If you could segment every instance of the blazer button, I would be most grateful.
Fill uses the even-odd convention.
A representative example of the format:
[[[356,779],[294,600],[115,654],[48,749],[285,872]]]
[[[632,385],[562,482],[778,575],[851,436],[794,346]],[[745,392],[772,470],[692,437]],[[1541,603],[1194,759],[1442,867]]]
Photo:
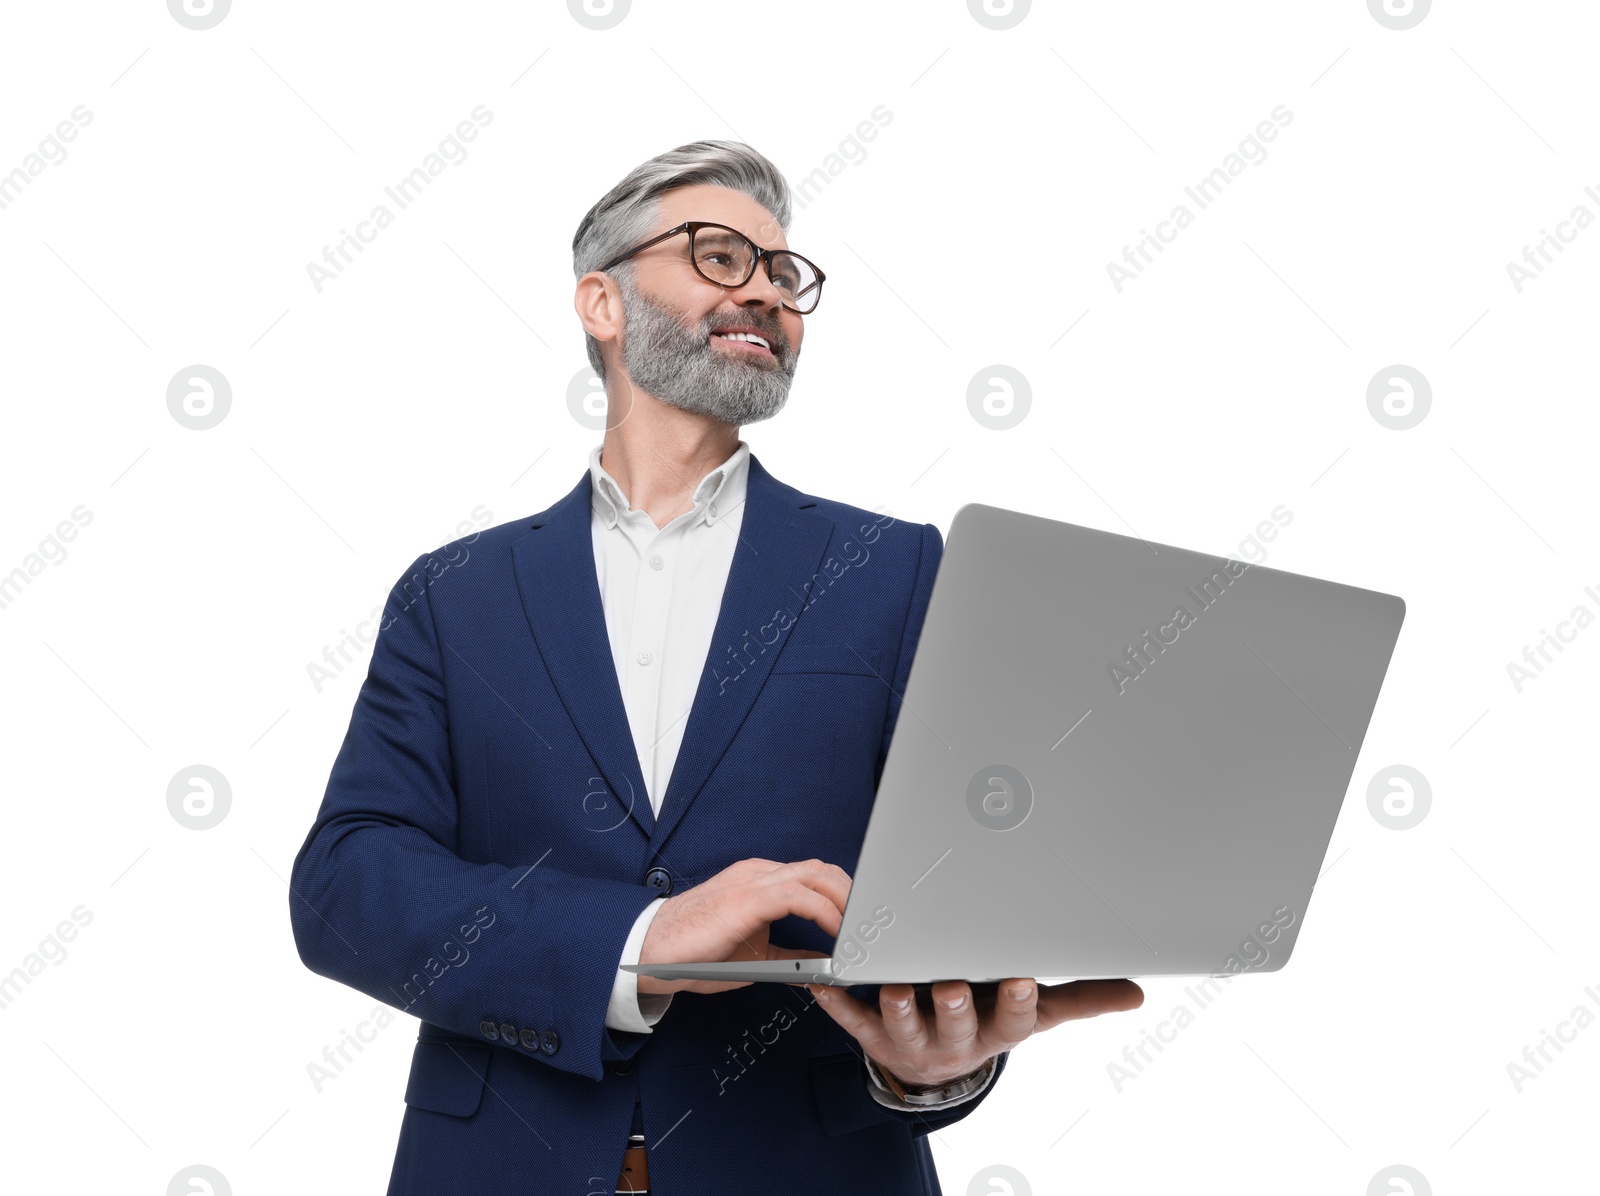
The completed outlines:
[[[495,1040],[499,1037],[496,1023],[487,1019],[480,1022],[480,1031],[488,1040]]]
[[[626,1060],[614,1060],[607,1063],[608,1070],[613,1074],[619,1076],[626,1076],[632,1073],[635,1066],[635,1061],[632,1057]]]
[[[513,1025],[509,1023],[501,1023],[499,1027],[499,1032],[501,1039],[509,1045],[515,1045],[518,1040],[518,1035],[517,1028]]]
[[[666,869],[658,866],[650,869],[645,876],[645,884],[659,891],[663,896],[671,894],[673,883],[670,875]]]
[[[540,1037],[540,1050],[548,1056],[554,1055],[559,1050],[560,1040],[556,1030],[545,1030]]]
[[[522,1029],[520,1036],[520,1040],[522,1047],[531,1050],[538,1050],[540,1045],[538,1032],[532,1029]]]

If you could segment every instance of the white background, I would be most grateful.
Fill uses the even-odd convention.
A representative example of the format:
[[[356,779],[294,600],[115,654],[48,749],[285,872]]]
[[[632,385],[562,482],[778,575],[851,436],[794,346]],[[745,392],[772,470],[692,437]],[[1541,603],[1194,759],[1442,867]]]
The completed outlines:
[[[1023,1046],[980,1111],[932,1139],[946,1192],[1005,1191],[979,1169],[1006,1163],[1035,1191],[1365,1193],[1388,1164],[1413,1166],[1437,1193],[1591,1190],[1600,1029],[1589,1025],[1518,1092],[1506,1068],[1581,1005],[1600,1015],[1593,888],[1595,675],[1600,629],[1585,628],[1519,693],[1506,666],[1581,605],[1600,615],[1593,504],[1597,228],[1584,228],[1520,293],[1506,267],[1581,204],[1600,216],[1592,86],[1597,23],[1590,4],[1441,3],[1411,30],[1387,29],[1360,0],[1306,4],[1040,4],[1010,31],[985,28],[962,3],[772,6],[638,3],[614,29],[591,30],[558,5],[237,4],[217,27],[197,33],[147,1],[7,5],[0,43],[0,174],[20,167],[80,104],[93,118],[0,212],[5,418],[0,575],[23,567],[78,506],[93,519],[0,610],[7,775],[0,976],[22,966],[80,905],[93,920],[0,1011],[8,1190],[161,1193],[186,1164],[215,1166],[237,1192],[380,1192],[387,1181],[416,1021],[401,1016],[319,1093],[306,1066],[374,1011],[370,999],[305,971],[291,939],[285,882],[346,727],[366,658],[317,691],[306,667],[375,607],[404,567],[483,507],[497,524],[538,512],[576,483],[599,436],[568,414],[567,385],[587,365],[572,304],[570,237],[590,204],[642,159],[701,136],[748,140],[798,184],[815,169],[830,180],[796,215],[788,240],[830,275],[786,410],[742,433],[775,476],[804,490],[947,528],[957,506],[978,501],[1225,554],[1281,503],[1294,518],[1270,546],[1270,564],[1404,596],[1408,617],[1291,967],[1235,983],[1119,1092],[1106,1067],[1184,1000],[1181,981],[1149,981],[1143,1010],[1058,1029]],[[494,116],[459,160],[319,294],[306,269],[480,104]],[[1280,105],[1293,116],[1254,162],[1119,293],[1106,269]],[[233,406],[217,427],[194,432],[168,414],[168,381],[198,362],[229,379]],[[167,784],[196,763],[219,769],[233,790],[228,818],[198,833],[168,814]],[[1396,832],[1367,811],[1367,782],[1394,763],[1420,770],[1433,792],[1427,818]],[[1033,406],[1011,431],[989,430],[967,410],[967,383],[995,363],[1027,377]],[[1394,363],[1420,370],[1433,389],[1427,418],[1396,432],[1368,412],[1368,381]],[[879,105],[892,116],[870,143],[846,141]]]

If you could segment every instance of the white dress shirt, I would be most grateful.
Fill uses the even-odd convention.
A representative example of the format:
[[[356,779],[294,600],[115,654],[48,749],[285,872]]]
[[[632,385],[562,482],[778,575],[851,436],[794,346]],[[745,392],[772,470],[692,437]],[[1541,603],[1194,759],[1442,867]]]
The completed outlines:
[[[658,528],[647,510],[631,508],[618,482],[601,464],[602,445],[590,453],[593,556],[611,650],[642,776],[653,812],[658,816],[712,640],[742,523],[748,476],[749,445],[741,439],[731,457],[703,477],[693,494],[693,507]],[[671,1004],[671,994],[639,994],[636,975],[618,968],[604,1024],[618,1030],[649,1033]],[[644,907],[629,933],[619,964],[637,964],[650,923],[663,905],[660,897]],[[875,1082],[868,1086],[875,1099],[893,1109],[909,1108]]]
[[[742,439],[729,459],[705,476],[694,491],[692,508],[659,529],[647,511],[631,507],[617,480],[601,465],[602,445],[590,451],[592,534],[596,572],[615,668],[651,809],[658,815],[710,647],[742,521],[748,474],[749,446]],[[638,994],[636,974],[618,968],[605,1024],[616,1029],[648,1033],[670,1005],[671,995]],[[637,964],[648,927],[663,902],[657,898],[640,913],[625,944],[621,963]]]

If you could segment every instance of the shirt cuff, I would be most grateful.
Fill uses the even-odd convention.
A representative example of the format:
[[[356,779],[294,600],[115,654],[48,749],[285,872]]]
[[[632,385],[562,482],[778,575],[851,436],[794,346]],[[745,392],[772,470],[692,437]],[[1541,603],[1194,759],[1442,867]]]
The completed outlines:
[[[639,994],[637,986],[638,975],[618,967],[604,1024],[611,1029],[649,1034],[671,1004],[672,994]],[[645,906],[636,919],[625,943],[619,964],[637,965],[650,924],[663,905],[665,898],[658,897]]]
[[[935,1104],[912,1105],[895,1096],[879,1078],[875,1065],[868,1057],[863,1056],[869,1080],[869,1092],[877,1103],[893,1110],[919,1112],[932,1112],[950,1108],[974,1100],[983,1094],[993,1081],[998,1065],[993,1057],[986,1065],[990,1071],[982,1085],[971,1093]]]

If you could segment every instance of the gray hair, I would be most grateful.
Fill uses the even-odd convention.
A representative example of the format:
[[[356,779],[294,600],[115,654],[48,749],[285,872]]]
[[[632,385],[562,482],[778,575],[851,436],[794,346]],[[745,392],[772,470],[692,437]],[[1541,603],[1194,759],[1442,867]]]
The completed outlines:
[[[572,243],[575,278],[580,278],[649,236],[658,220],[661,195],[671,190],[697,184],[722,186],[742,192],[769,210],[786,234],[791,220],[791,197],[787,181],[771,161],[744,143],[724,140],[700,140],[669,150],[635,167],[588,211],[579,225]],[[599,343],[585,331],[586,350],[591,364],[603,382],[605,374]],[[631,285],[635,259],[630,259],[609,271],[624,289]]]

